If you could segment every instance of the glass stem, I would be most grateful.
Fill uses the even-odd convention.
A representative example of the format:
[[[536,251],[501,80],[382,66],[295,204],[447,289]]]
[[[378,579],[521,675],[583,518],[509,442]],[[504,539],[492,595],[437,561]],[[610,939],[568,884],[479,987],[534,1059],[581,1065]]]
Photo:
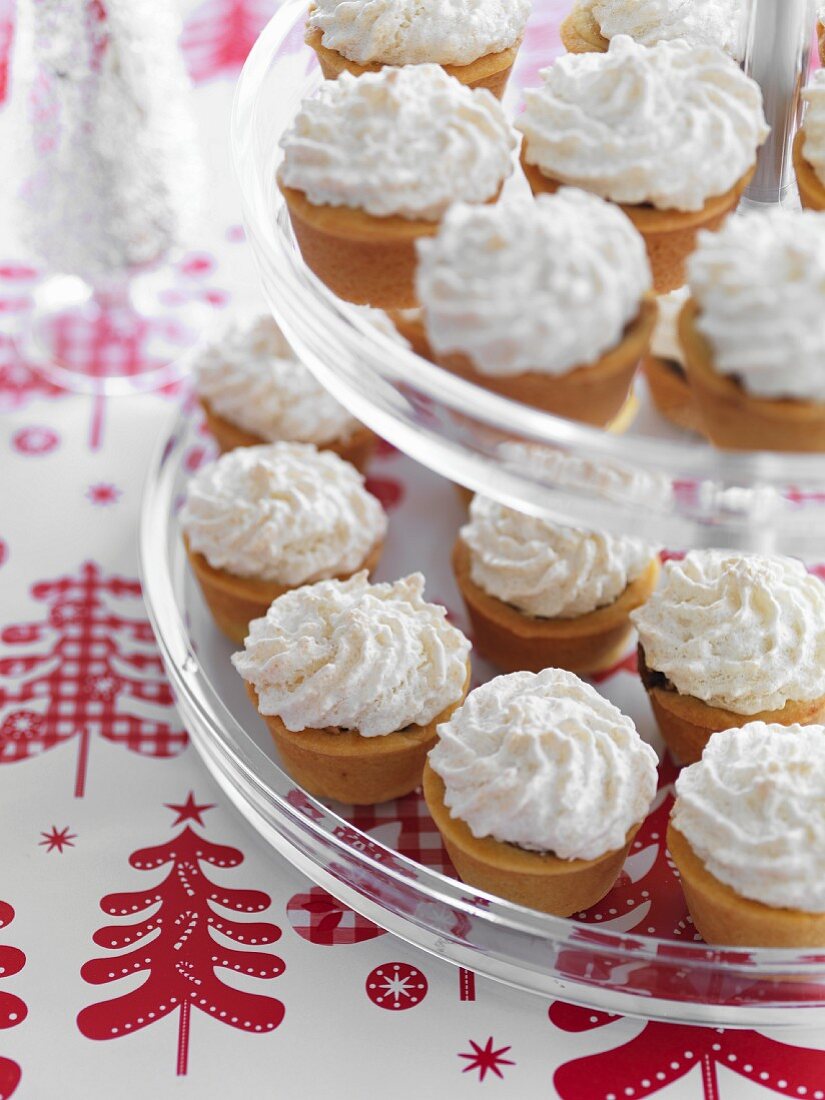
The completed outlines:
[[[815,0],[750,0],[743,69],[761,86],[766,116],[771,132],[758,154],[756,172],[746,192],[746,199],[758,204],[775,204],[781,202],[793,188],[792,143],[801,118],[801,92],[807,78],[815,16]]]

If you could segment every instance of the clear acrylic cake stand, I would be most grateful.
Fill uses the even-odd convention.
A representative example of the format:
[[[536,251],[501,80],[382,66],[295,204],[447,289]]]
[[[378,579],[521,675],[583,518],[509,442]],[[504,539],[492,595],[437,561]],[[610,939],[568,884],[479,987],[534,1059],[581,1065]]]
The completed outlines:
[[[288,0],[264,31],[250,55],[238,86],[233,118],[233,149],[249,238],[257,257],[263,288],[273,312],[300,355],[328,389],[366,423],[418,461],[457,482],[531,512],[542,512],[565,522],[636,533],[674,548],[717,546],[790,553],[816,561],[825,533],[825,457],[793,454],[723,452],[667,425],[651,408],[642,381],[636,386],[642,409],[625,435],[615,435],[558,418],[506,399],[456,377],[398,345],[326,289],[302,263],[275,180],[280,154],[278,143],[303,98],[317,86],[320,76],[313,52],[303,43],[304,0]],[[747,195],[750,203],[793,201],[789,148],[798,123],[801,85],[807,72],[814,19],[811,0],[754,0],[748,14],[744,66],[762,83],[772,134],[760,154],[757,172]],[[549,27],[565,6],[553,0],[537,0],[505,104],[517,105],[523,84],[536,83],[538,67],[548,62]],[[524,444],[539,444],[545,461],[540,462]]]
[[[279,137],[320,78],[314,56],[302,40],[307,0],[286,0],[253,49],[237,90],[232,139],[248,228],[272,311],[309,367],[355,414],[422,464],[458,482],[523,508],[575,522],[633,532],[676,548],[719,545],[790,551],[821,560],[825,518],[824,459],[812,456],[723,453],[663,425],[645,403],[629,432],[619,437],[556,418],[483,391],[418,358],[326,291],[301,262],[275,182]],[[227,644],[217,634],[187,568],[177,515],[199,429],[184,415],[158,450],[148,475],[141,527],[141,566],[147,607],[180,709],[197,750],[222,789],[265,840],[312,880],[382,927],[441,958],[533,993],[640,1017],[727,1027],[821,1025],[825,1008],[825,953],[725,949],[561,920],[478,893],[380,843],[296,786],[273,757],[273,749],[229,665]],[[787,193],[787,150],[798,102],[798,91],[784,102],[786,129],[778,128],[755,180],[751,201],[777,201]],[[555,0],[536,0],[533,25],[512,82],[512,99],[546,56],[547,28],[563,6]],[[798,44],[797,73],[806,65],[802,38],[788,31],[791,15],[801,35],[803,10],[796,0],[761,0],[752,16],[750,37],[770,17]],[[745,63],[754,74],[766,60],[750,41]],[[434,502],[433,529],[445,522]],[[433,537],[448,547],[448,532],[439,529]],[[539,444],[542,464],[524,444]]]

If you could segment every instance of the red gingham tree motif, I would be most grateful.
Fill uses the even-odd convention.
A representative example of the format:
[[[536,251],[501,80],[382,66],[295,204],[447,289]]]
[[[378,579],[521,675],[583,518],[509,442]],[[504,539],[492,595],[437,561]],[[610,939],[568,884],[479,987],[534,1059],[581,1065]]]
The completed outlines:
[[[191,78],[198,83],[224,75],[234,75],[239,71],[257,37],[278,6],[277,0],[206,0],[189,18],[184,28],[181,45]]]
[[[140,972],[148,972],[148,979],[138,988],[115,999],[94,1004],[80,1011],[76,1023],[84,1036],[98,1040],[118,1038],[141,1029],[174,1012],[178,1012],[177,1075],[187,1073],[191,1008],[197,1009],[230,1026],[253,1033],[272,1032],[282,1021],[285,1007],[277,999],[243,991],[224,984],[215,972],[219,967],[263,979],[273,979],[284,972],[283,960],[269,952],[241,950],[224,946],[214,935],[257,948],[278,941],[282,931],[272,923],[230,920],[221,910],[244,914],[259,913],[271,906],[270,896],[259,890],[227,888],[208,880],[200,865],[234,869],[244,861],[240,850],[210,842],[187,825],[172,841],[135,851],[128,862],[137,870],[152,871],[168,866],[168,875],[157,885],[141,891],[110,894],[101,899],[101,909],[113,917],[132,917],[160,903],[152,915],[137,923],[105,926],[93,935],[94,943],[114,952],[134,943],[135,947],[113,958],[93,958],[82,967],[81,976],[90,984],[104,984]],[[201,814],[210,807],[195,805],[191,798],[179,807],[178,823],[190,820],[202,825]]]
[[[647,1024],[639,1035],[617,1048],[576,1059],[561,1066],[554,1075],[554,1085],[562,1100],[624,1100],[628,1096],[641,1100],[658,1092],[700,1066],[704,1100],[720,1100],[717,1068],[721,1066],[780,1095],[805,1097],[809,1100],[825,1100],[825,1052],[803,1049],[780,1043],[752,1031],[731,1031],[654,1022]],[[617,1021],[617,1017],[555,1001],[548,1014],[556,1027],[568,1032],[580,1032],[603,1027]]]
[[[0,991],[0,1029],[12,1028],[21,1023],[27,1015],[27,1007],[19,997],[6,991]],[[10,1059],[0,1056],[0,1100],[8,1100],[19,1084],[21,1073],[19,1065]],[[0,945],[0,976],[6,978],[18,973],[23,969],[26,959],[24,953],[15,947]],[[8,904],[0,900],[0,929],[5,928],[14,919],[14,909]]]
[[[0,641],[19,651],[0,660],[0,765],[25,760],[76,737],[80,740],[74,794],[81,798],[84,793],[91,735],[95,734],[143,755],[159,758],[176,756],[187,744],[186,732],[161,719],[173,702],[149,624],[142,615],[136,617],[120,612],[115,601],[134,601],[140,598],[140,584],[136,580],[104,575],[97,564],[87,561],[77,574],[38,583],[31,588],[33,598],[48,605],[47,616],[40,621],[8,626],[0,632]],[[138,704],[146,713],[137,713],[133,704]],[[28,653],[26,647],[39,647]]]

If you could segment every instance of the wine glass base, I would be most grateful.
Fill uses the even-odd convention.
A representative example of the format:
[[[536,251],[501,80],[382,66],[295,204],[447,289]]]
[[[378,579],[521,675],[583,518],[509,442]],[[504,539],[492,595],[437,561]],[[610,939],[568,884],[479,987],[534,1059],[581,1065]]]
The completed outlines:
[[[165,264],[115,285],[95,288],[77,277],[58,275],[45,279],[34,292],[33,306],[15,340],[24,361],[59,387],[76,392],[110,395],[123,395],[160,389],[180,379],[190,368],[193,349],[202,342],[214,308],[182,290],[171,265]]]

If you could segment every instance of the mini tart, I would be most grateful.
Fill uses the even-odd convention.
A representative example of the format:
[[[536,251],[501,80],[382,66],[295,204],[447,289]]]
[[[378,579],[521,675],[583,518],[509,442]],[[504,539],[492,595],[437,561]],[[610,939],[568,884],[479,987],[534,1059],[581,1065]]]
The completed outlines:
[[[441,65],[446,72],[470,88],[486,88],[498,98],[502,98],[520,46],[520,41],[507,49],[485,55],[466,65]],[[323,33],[321,29],[307,26],[304,40],[316,53],[324,79],[335,79],[345,70],[356,76],[369,72],[376,72],[384,67],[383,63],[375,62],[362,65],[345,57],[339,51],[323,46]]]
[[[816,211],[825,211],[825,186],[808,160],[804,157],[803,148],[805,141],[804,127],[796,133],[793,144],[793,162],[801,201],[804,208]],[[820,50],[824,39],[820,38]]]
[[[550,853],[533,852],[489,837],[475,838],[464,820],[452,817],[445,803],[445,784],[427,761],[424,769],[423,790],[428,809],[441,835],[451,860],[461,879],[467,884],[515,903],[565,918],[586,909],[595,904],[609,892],[618,877],[639,826],[635,824],[627,834],[624,846],[592,860],[562,860]]]
[[[736,207],[755,170],[755,165],[729,190],[720,196],[711,196],[700,211],[661,210],[647,204],[618,204],[644,238],[651,266],[656,294],[667,293],[683,285],[686,277],[686,260],[695,249],[697,233],[702,229],[717,230]],[[544,174],[539,167],[526,162],[527,141],[522,142],[521,160],[522,168],[534,194],[553,193],[565,184]]]
[[[504,672],[523,671],[537,672],[553,667],[584,674],[600,671],[613,665],[623,655],[632,630],[629,613],[644,603],[656,587],[660,570],[659,558],[653,558],[644,573],[629,584],[613,603],[573,619],[554,619],[533,617],[488,594],[471,580],[471,556],[467,544],[459,537],[454,545],[452,556],[453,571],[471,621],[475,649]]]
[[[601,427],[611,424],[625,408],[631,395],[631,388],[638,365],[649,346],[656,320],[656,305],[652,296],[645,296],[638,315],[627,327],[620,343],[603,354],[595,363],[575,368],[561,375],[551,375],[540,372],[528,372],[513,376],[498,377],[479,372],[464,353],[439,354],[436,359],[439,365],[464,379],[500,395],[566,418]]]
[[[825,453],[825,404],[803,400],[763,398],[749,394],[734,378],[718,373],[714,368],[711,346],[695,325],[700,308],[693,299],[688,299],[679,315],[679,337],[685,356],[687,372],[693,396],[710,440],[719,447],[737,450],[759,450]]]
[[[609,40],[602,35],[600,25],[591,11],[580,7],[575,7],[562,22],[560,29],[561,40],[568,53],[608,52]]]
[[[305,263],[336,295],[353,303],[389,310],[412,308],[418,304],[414,286],[414,277],[417,260],[415,245],[417,239],[436,235],[439,223],[435,221],[409,219],[399,216],[378,217],[352,207],[312,204],[303,191],[285,186],[279,176],[278,185],[285,199],[293,229]],[[500,189],[486,201],[497,202]]]
[[[641,368],[646,380],[652,400],[659,413],[679,428],[704,435],[703,419],[695,406],[686,373],[678,361],[655,356],[651,353],[642,360]]]
[[[300,586],[283,585],[273,581],[238,576],[228,571],[211,566],[204,555],[192,550],[188,538],[184,534],[183,539],[189,562],[217,626],[232,642],[242,645],[247,635],[250,621],[264,616],[272,602],[291,588]],[[356,569],[340,575],[338,579],[345,579],[365,568],[371,574],[377,566],[383,550],[383,540],[374,546],[363,563]]]
[[[713,733],[741,726],[744,721],[760,721],[784,725],[820,723],[825,719],[825,697],[801,702],[789,700],[782,709],[751,714],[746,716],[723,708],[712,706],[693,696],[682,694],[673,686],[665,675],[647,666],[643,646],[638,646],[638,666],[641,679],[649,698],[660,732],[671,754],[678,763],[688,765],[700,761],[705,746]]]
[[[670,823],[667,832],[667,846],[678,871],[687,903],[694,925],[708,944],[750,947],[785,948],[825,947],[825,913],[809,913],[802,910],[776,908],[742,896],[711,873],[682,833]]]
[[[221,455],[237,448],[266,444],[272,442],[240,427],[216,413],[208,399],[201,396],[198,400],[203,411],[209,432],[216,441]],[[331,450],[363,472],[376,448],[378,440],[374,433],[364,425],[360,425],[347,439],[336,440],[318,446],[319,450]]]
[[[364,737],[356,731],[331,727],[290,732],[278,716],[261,715],[269,730],[286,770],[311,795],[356,805],[373,805],[403,796],[419,786],[428,753],[437,741],[436,726],[447,720],[463,701],[470,683],[470,667],[468,661],[467,676],[460,696],[425,726],[412,725],[400,731],[373,737]],[[254,686],[247,682],[246,687],[252,701],[258,710],[258,696]]]

